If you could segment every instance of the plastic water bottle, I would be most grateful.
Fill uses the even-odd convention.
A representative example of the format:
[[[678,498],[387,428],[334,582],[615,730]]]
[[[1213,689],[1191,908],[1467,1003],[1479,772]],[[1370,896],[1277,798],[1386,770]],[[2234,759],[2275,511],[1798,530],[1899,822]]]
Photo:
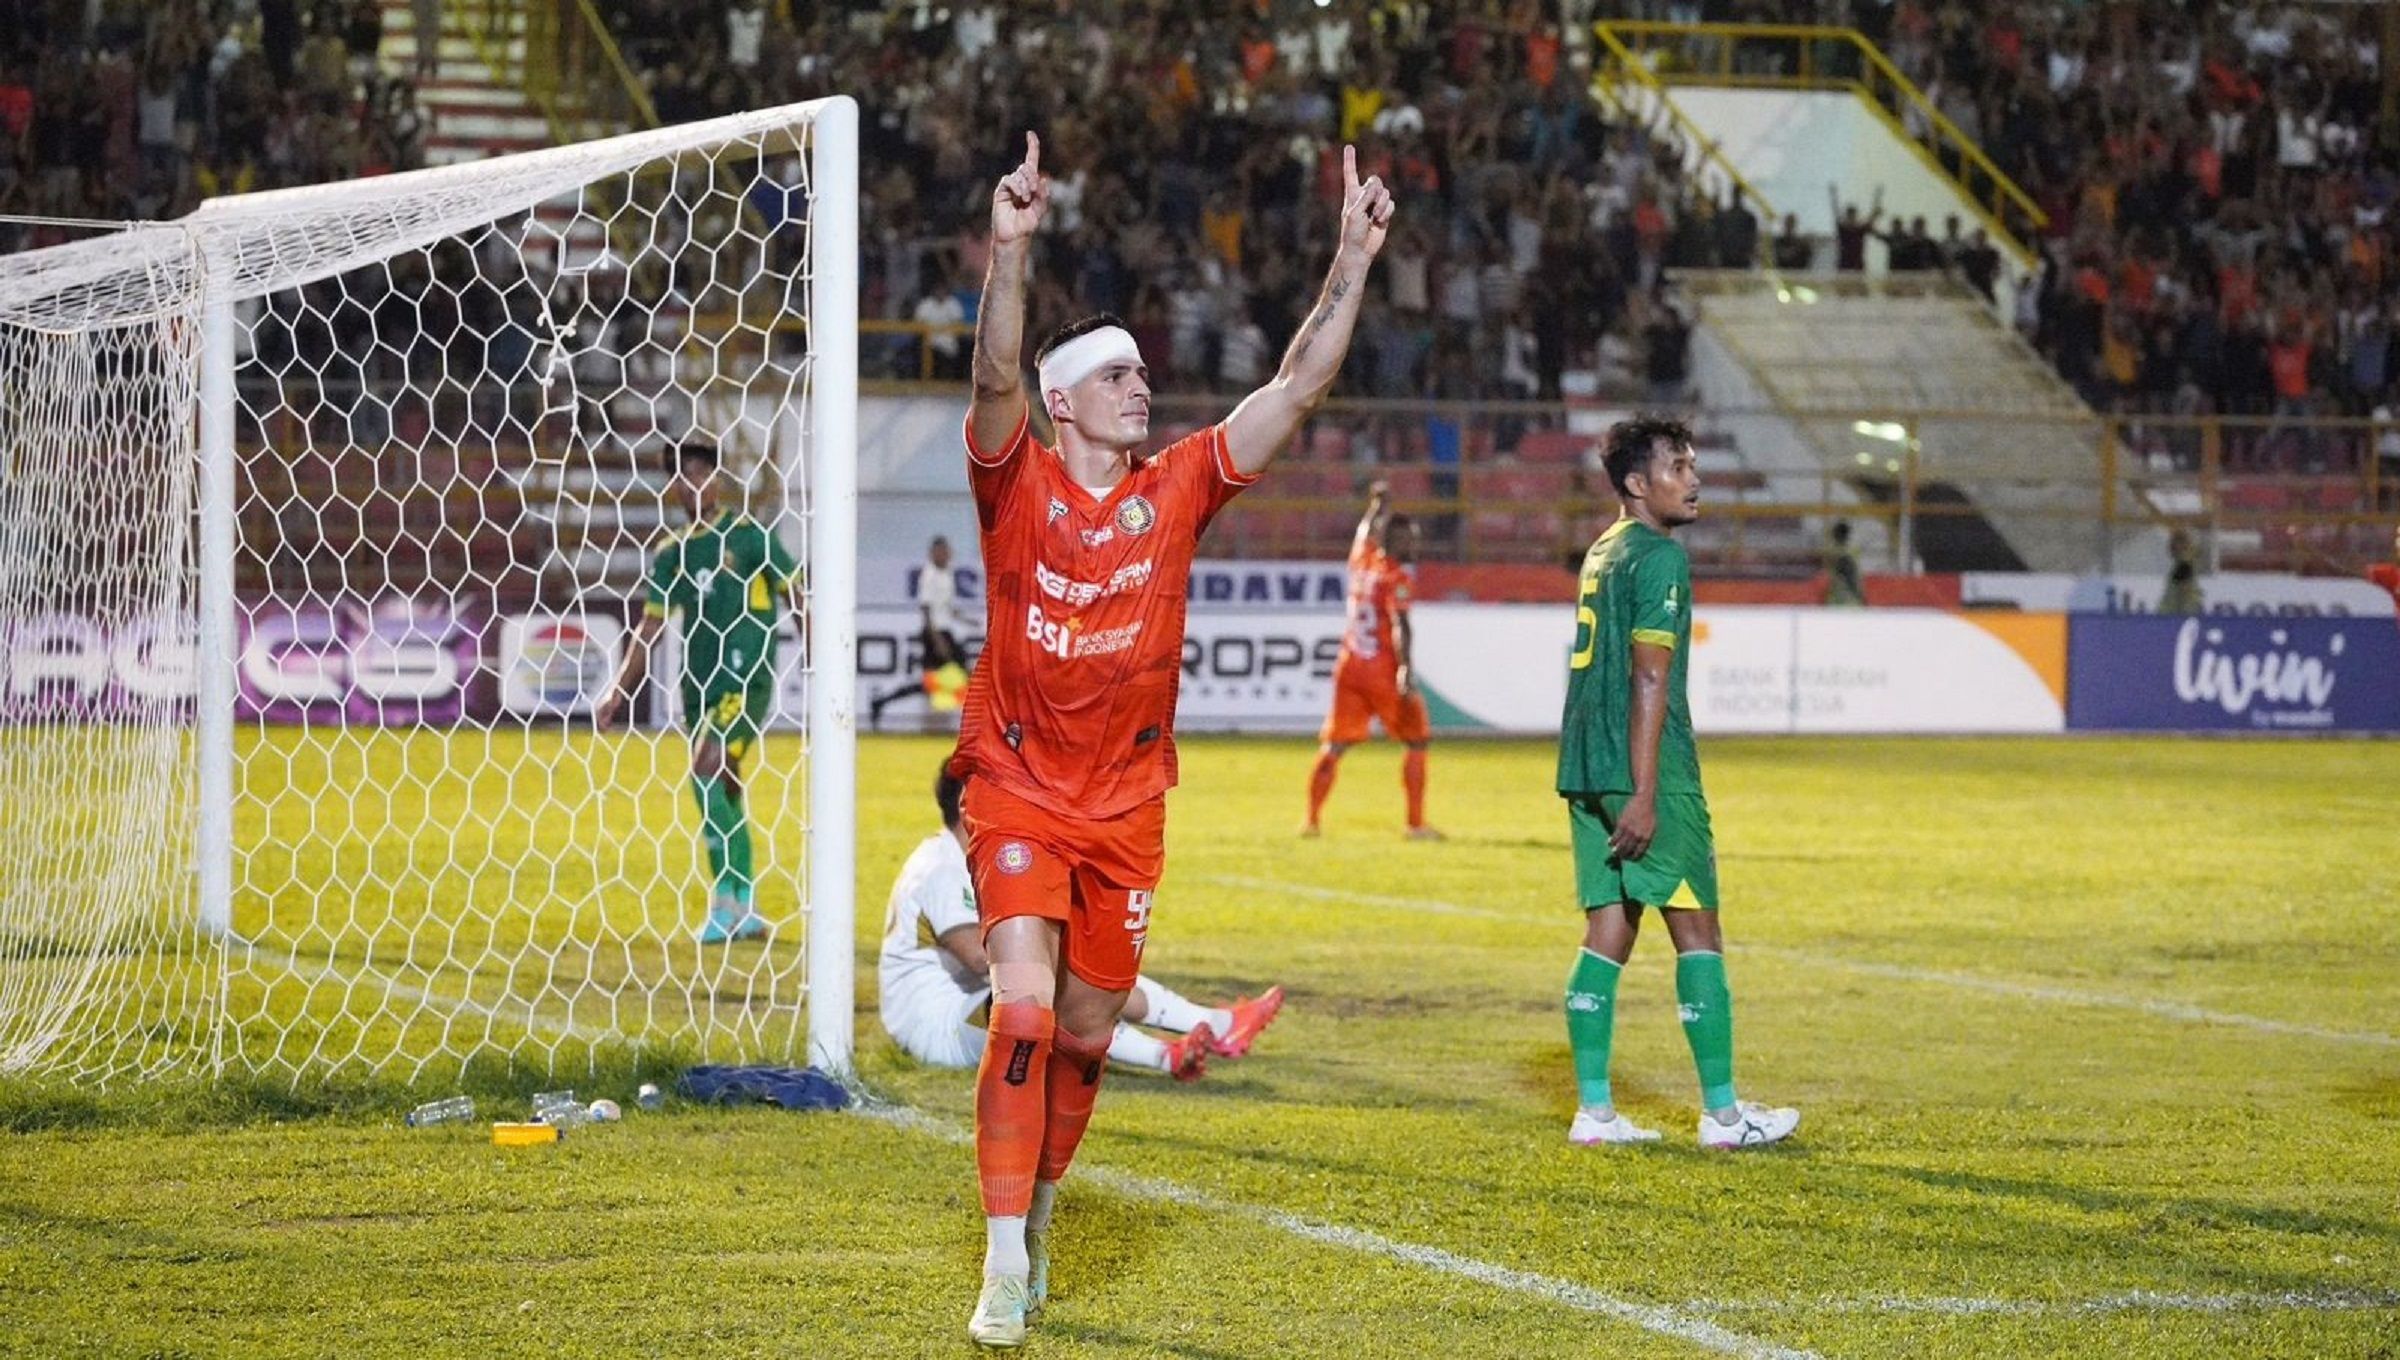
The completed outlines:
[[[637,1092],[637,1105],[646,1110],[656,1110],[664,1105],[664,1096],[659,1087],[652,1083],[643,1083]]]
[[[425,1127],[453,1122],[472,1121],[475,1117],[475,1104],[472,1097],[461,1095],[428,1102],[415,1108],[404,1117],[404,1124],[410,1128]]]
[[[590,1121],[588,1108],[577,1100],[572,1090],[537,1093],[533,1099],[534,1118],[537,1122],[546,1123],[564,1130],[574,1128]]]

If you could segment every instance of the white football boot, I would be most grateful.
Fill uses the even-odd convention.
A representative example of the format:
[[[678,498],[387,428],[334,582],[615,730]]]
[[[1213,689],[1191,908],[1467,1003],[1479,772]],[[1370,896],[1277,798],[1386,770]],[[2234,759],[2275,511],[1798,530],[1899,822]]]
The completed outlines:
[[[1614,1111],[1605,1121],[1588,1110],[1579,1108],[1570,1126],[1568,1141],[1575,1146],[1591,1146],[1652,1143],[1661,1140],[1660,1132],[1636,1125],[1620,1111]]]
[[[1740,1150],[1768,1146],[1784,1140],[1797,1130],[1801,1114],[1794,1108],[1775,1108],[1747,1101],[1737,1103],[1736,1117],[1732,1123],[1720,1123],[1706,1111],[1700,1116],[1698,1128],[1699,1146],[1709,1150]]]
[[[1029,1296],[1027,1278],[1021,1274],[987,1275],[975,1310],[968,1324],[970,1339],[987,1348],[1012,1349],[1022,1345],[1027,1335]]]

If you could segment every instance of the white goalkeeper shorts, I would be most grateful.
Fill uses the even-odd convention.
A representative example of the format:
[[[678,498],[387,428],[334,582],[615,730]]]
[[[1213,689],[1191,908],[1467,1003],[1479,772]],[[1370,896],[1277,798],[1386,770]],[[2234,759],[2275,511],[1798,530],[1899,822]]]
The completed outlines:
[[[978,1064],[985,1044],[986,1030],[971,1020],[990,998],[988,988],[962,994],[944,978],[936,977],[894,993],[886,991],[879,999],[879,1011],[884,1027],[905,1053],[929,1066],[969,1069]]]

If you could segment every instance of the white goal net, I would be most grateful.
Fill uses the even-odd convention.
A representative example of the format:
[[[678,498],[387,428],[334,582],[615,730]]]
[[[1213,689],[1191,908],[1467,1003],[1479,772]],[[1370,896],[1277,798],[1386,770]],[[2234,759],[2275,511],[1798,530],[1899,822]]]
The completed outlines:
[[[484,1065],[568,1072],[611,1052],[849,1064],[851,1023],[855,494],[856,112],[835,99],[387,178],[212,201],[188,218],[0,257],[0,1072],[99,1082],[173,1070],[383,1074],[429,1083]],[[595,721],[632,649],[646,656],[615,725]]]

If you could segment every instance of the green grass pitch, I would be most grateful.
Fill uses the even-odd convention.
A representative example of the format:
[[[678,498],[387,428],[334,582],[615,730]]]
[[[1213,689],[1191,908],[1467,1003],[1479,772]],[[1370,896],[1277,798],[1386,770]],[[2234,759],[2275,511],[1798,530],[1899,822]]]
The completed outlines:
[[[1283,982],[1291,1002],[1253,1056],[1183,1088],[1136,1073],[1113,1076],[1060,1214],[1056,1297],[1028,1352],[1040,1356],[2049,1356],[2400,1356],[2400,744],[2131,741],[1708,741],[1702,750],[1718,828],[1743,1093],[1805,1110],[1791,1148],[1730,1158],[1692,1150],[1695,1081],[1676,1019],[1664,932],[1644,939],[1619,1000],[1619,1100],[1669,1136],[1659,1149],[1586,1152],[1562,1140],[1573,1097],[1559,996],[1579,930],[1546,744],[1437,745],[1430,803],[1449,844],[1402,842],[1396,751],[1362,747],[1346,761],[1320,843],[1294,839],[1311,749],[1305,741],[1188,741],[1148,963],[1161,980],[1204,999]],[[859,942],[861,1074],[893,1108],[884,1118],[668,1109],[543,1150],[500,1152],[476,1129],[401,1129],[402,1092],[374,1082],[293,1093],[285,1081],[84,1095],[0,1085],[0,1352],[35,1355],[963,1355],[980,1254],[965,1075],[913,1069],[875,1028],[872,941],[892,872],[931,824],[932,739],[886,738],[862,746]],[[671,769],[638,758],[608,802],[689,837],[693,815]]]

